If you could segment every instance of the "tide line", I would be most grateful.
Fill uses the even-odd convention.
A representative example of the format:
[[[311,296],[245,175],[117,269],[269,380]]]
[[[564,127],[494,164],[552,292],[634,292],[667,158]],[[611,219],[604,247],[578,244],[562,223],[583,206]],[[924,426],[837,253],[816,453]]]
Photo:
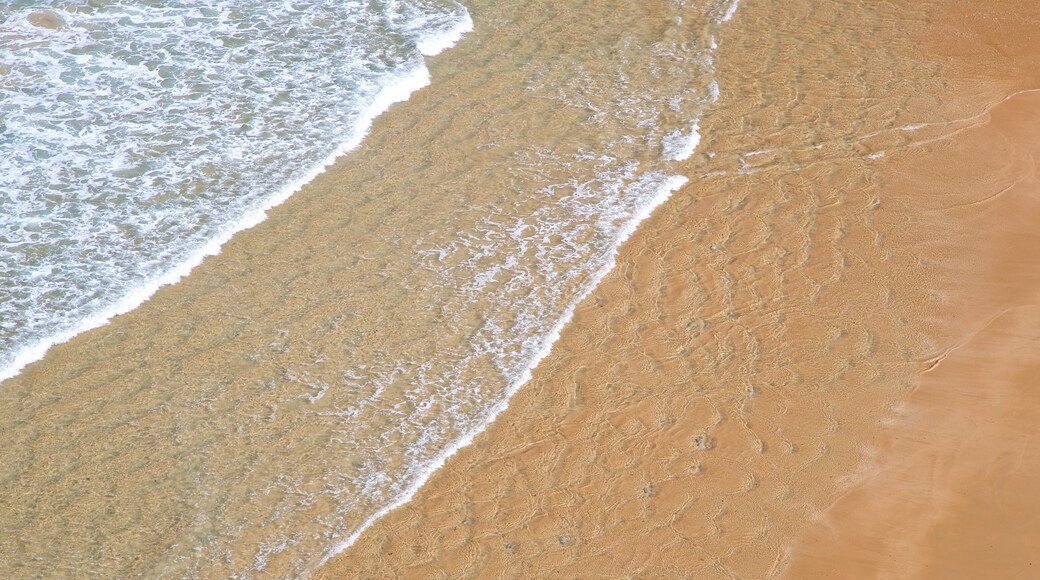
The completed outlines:
[[[128,291],[115,303],[89,314],[74,327],[35,341],[16,350],[7,364],[0,368],[0,382],[18,375],[26,366],[43,358],[51,347],[68,341],[82,333],[104,326],[115,317],[132,311],[150,299],[160,288],[177,283],[208,257],[219,254],[222,246],[238,233],[256,226],[265,220],[269,210],[281,204],[334,164],[336,160],[360,146],[375,120],[395,104],[409,99],[413,93],[429,85],[431,80],[429,70],[422,59],[417,64],[400,74],[380,90],[349,132],[350,137],[333,151],[326,159],[266,199],[263,204],[249,212],[217,234],[184,260],[163,273]],[[465,34],[473,29],[473,20],[464,8],[456,27],[420,39],[416,46],[423,56],[434,56],[455,45]]]

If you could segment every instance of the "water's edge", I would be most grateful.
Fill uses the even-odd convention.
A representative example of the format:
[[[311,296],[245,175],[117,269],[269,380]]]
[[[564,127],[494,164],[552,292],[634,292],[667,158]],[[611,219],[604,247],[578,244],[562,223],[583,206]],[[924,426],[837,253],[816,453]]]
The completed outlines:
[[[530,359],[521,374],[509,383],[502,399],[491,408],[484,423],[465,433],[453,442],[429,464],[427,468],[392,502],[382,508],[364,521],[352,535],[325,554],[317,567],[320,567],[333,557],[353,545],[365,530],[397,508],[409,502],[435,472],[460,450],[470,445],[476,437],[487,429],[508,406],[511,399],[532,377],[533,372],[542,360],[550,354],[553,346],[560,337],[564,328],[571,320],[578,305],[585,300],[615,266],[618,253],[622,245],[636,230],[641,223],[646,219],[676,191],[688,182],[688,178],[681,176],[672,176],[661,187],[657,194],[621,228],[606,262],[602,268],[593,274],[570,303],[551,330],[542,340],[539,348]]]
[[[578,306],[597,288],[605,277],[614,269],[620,249],[644,221],[676,191],[689,183],[689,178],[681,175],[666,176],[657,193],[619,229],[604,265],[590,276],[567,306],[548,334],[543,337],[539,347],[529,359],[522,372],[509,383],[501,400],[491,407],[483,424],[463,433],[430,462],[426,469],[395,499],[370,516],[346,539],[332,547],[322,558],[316,567],[306,572],[307,577],[356,543],[363,533],[379,520],[410,501],[438,470],[442,468],[451,457],[470,444],[493,423],[508,407],[513,397],[532,377],[534,371],[551,352],[566,325],[570,323]],[[678,130],[666,136],[662,145],[662,158],[669,161],[683,161],[689,159],[701,143],[700,122],[703,114],[691,121],[688,134]],[[740,0],[732,0],[725,12],[716,22],[722,24],[729,21],[737,10]],[[713,80],[712,102],[718,102],[719,89]],[[712,48],[718,48],[713,37]]]
[[[164,273],[127,292],[123,297],[110,306],[87,316],[74,328],[37,340],[14,350],[10,364],[0,369],[0,383],[16,376],[29,365],[42,359],[52,347],[66,342],[81,334],[108,324],[115,317],[130,312],[145,303],[162,287],[175,284],[188,275],[208,257],[218,255],[222,247],[236,234],[254,227],[266,219],[268,211],[280,205],[332,166],[342,157],[359,147],[369,132],[375,120],[395,104],[406,101],[417,91],[429,85],[431,81],[429,68],[424,63],[400,74],[383,87],[352,128],[349,139],[341,144],[324,160],[309,170],[299,179],[289,183],[266,199],[262,204],[220,232],[187,258]],[[473,21],[468,11],[464,10],[455,28],[430,34],[418,40],[417,47],[424,57],[435,56],[457,44],[466,33],[473,31]]]

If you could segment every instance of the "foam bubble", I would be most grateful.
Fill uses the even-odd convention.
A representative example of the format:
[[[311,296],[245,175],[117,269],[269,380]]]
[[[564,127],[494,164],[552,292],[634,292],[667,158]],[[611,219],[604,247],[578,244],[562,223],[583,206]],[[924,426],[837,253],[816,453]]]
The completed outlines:
[[[664,137],[662,145],[664,158],[669,160],[682,161],[691,157],[700,143],[701,137],[699,130],[699,122],[695,121],[688,132],[677,130]]]

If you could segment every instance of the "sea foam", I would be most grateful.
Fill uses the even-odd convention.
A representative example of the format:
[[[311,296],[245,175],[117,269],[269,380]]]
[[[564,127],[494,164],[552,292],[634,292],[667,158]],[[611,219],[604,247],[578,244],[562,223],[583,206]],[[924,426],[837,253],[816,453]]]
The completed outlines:
[[[177,282],[238,232],[262,222],[268,210],[281,203],[343,155],[359,145],[376,117],[429,83],[429,73],[420,55],[434,56],[457,42],[474,25],[467,11],[459,5],[435,10],[424,4],[393,3],[374,13],[364,2],[312,0],[286,5],[238,10],[232,2],[170,2],[161,10],[134,3],[58,14],[66,24],[56,31],[33,26],[27,1],[0,8],[0,46],[9,51],[10,70],[0,91],[0,210],[0,381],[12,377],[55,346],[137,307],[163,286]],[[300,21],[304,32],[283,39],[277,22]],[[391,61],[387,57],[387,42],[403,43]],[[162,56],[182,52],[181,60]]]
[[[663,157],[668,160],[681,161],[690,158],[697,148],[701,139],[698,122],[693,122],[691,129],[687,132],[677,130],[665,136],[663,140]]]

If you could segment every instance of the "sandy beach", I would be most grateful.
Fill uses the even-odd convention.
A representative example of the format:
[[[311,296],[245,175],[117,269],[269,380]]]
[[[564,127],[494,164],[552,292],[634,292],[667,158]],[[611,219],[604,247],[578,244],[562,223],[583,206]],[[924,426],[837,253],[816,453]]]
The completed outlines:
[[[1040,479],[1037,420],[1038,316],[1040,269],[1036,224],[1040,216],[1040,184],[1034,175],[1040,147],[1035,135],[1040,126],[1040,93],[1019,93],[991,109],[980,123],[914,161],[921,164],[891,180],[893,187],[907,187],[910,179],[936,166],[948,169],[930,182],[936,200],[953,192],[992,192],[963,204],[933,206],[966,227],[949,232],[948,250],[956,249],[963,262],[951,254],[945,261],[960,273],[949,298],[955,302],[959,317],[946,319],[947,346],[926,368],[914,393],[899,408],[889,427],[878,434],[870,465],[863,470],[866,479],[827,509],[821,522],[807,530],[798,541],[787,577],[974,578],[1026,578],[1035,576],[1040,539],[1040,509],[1031,491]],[[993,232],[980,238],[971,232]]]
[[[696,180],[656,213],[623,249],[620,265],[584,305],[553,352],[496,423],[433,478],[411,502],[380,521],[322,571],[325,578],[407,576],[791,578],[934,578],[1031,577],[1039,534],[1029,490],[1038,483],[1034,381],[1039,263],[1037,252],[1036,101],[1034,93],[1040,42],[1026,23],[1035,21],[1036,8],[1026,3],[984,8],[968,4],[801,7],[749,0],[741,4],[733,33],[723,35],[720,57],[724,98],[704,127],[719,175]],[[726,170],[735,156],[745,171]]]
[[[1040,484],[1035,380],[1040,294],[1038,154],[1040,150],[1040,5],[1023,0],[981,7],[969,1],[876,3],[751,0],[700,7],[668,1],[602,0],[512,4],[466,1],[475,27],[455,48],[430,60],[431,84],[377,119],[364,143],[192,272],[137,309],[53,349],[4,385],[0,405],[0,555],[0,569],[12,577],[157,574],[205,577],[306,575],[331,547],[358,530],[384,505],[405,457],[384,450],[411,449],[437,456],[424,428],[449,442],[481,423],[439,423],[438,417],[472,403],[435,380],[418,386],[414,377],[445,376],[499,396],[507,392],[490,356],[461,371],[419,363],[472,347],[489,327],[520,328],[519,318],[491,297],[562,307],[595,274],[574,256],[559,259],[570,278],[495,273],[471,296],[430,265],[457,269],[462,279],[488,265],[443,250],[469,232],[474,256],[509,237],[488,216],[520,208],[523,228],[562,222],[562,203],[533,214],[541,197],[576,194],[569,172],[599,167],[594,151],[609,144],[615,157],[689,179],[622,244],[615,267],[579,305],[555,344],[496,420],[453,456],[406,503],[383,516],[312,575],[319,578],[454,577],[644,577],[692,578],[1031,577],[1040,535],[1030,490]],[[660,137],[641,116],[679,91],[687,100],[660,115],[667,122],[699,117],[700,145],[688,160],[661,162]],[[605,233],[545,233],[549,248],[564,248]],[[382,374],[353,365],[391,352],[405,361]],[[212,546],[220,540],[232,546],[199,561],[177,552],[185,545]],[[713,47],[690,57],[675,48]],[[463,309],[486,296],[491,308]]]
[[[300,576],[428,474],[447,450],[480,429],[540,356],[572,303],[611,265],[618,238],[681,179],[662,142],[667,135],[687,136],[713,95],[712,42],[728,4],[677,5],[670,1],[603,0],[589,5],[472,2],[466,6],[477,28],[449,51],[427,61],[431,83],[377,119],[362,145],[272,211],[261,224],[236,235],[180,283],[163,288],[138,308],[54,348],[3,386],[0,412],[0,507],[0,573],[7,576],[236,575]]]

